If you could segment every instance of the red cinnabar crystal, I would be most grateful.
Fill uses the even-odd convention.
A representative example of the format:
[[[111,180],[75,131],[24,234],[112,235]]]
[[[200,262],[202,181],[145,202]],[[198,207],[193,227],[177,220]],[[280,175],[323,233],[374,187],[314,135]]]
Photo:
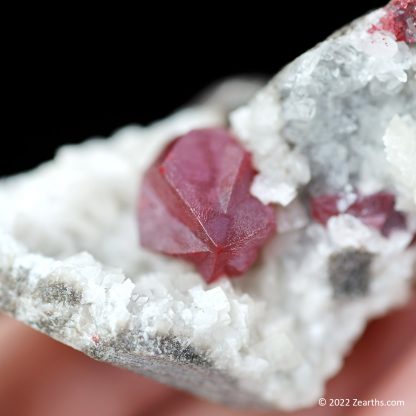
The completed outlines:
[[[381,30],[385,30],[394,34],[398,42],[399,41],[404,41],[408,43],[416,43],[416,0],[393,0],[385,7],[386,13],[380,20],[379,24],[373,27],[370,31]]]
[[[355,201],[349,205],[343,210],[339,209],[340,201],[345,198],[342,194],[322,195],[311,199],[310,204],[311,214],[314,219],[324,225],[326,224],[330,217],[344,213],[349,214],[358,218],[364,223],[369,226],[379,229],[383,235],[388,236],[392,230],[405,227],[405,218],[403,214],[395,210],[395,196],[387,192],[379,192],[374,194],[366,196],[356,195]]]
[[[227,130],[219,128],[194,130],[178,138],[169,145],[145,174],[142,185],[139,203],[139,224],[141,245],[155,251],[182,258],[193,263],[207,282],[212,282],[222,275],[235,276],[242,274],[254,263],[262,246],[275,231],[275,214],[272,208],[263,204],[249,193],[254,174],[250,156]]]

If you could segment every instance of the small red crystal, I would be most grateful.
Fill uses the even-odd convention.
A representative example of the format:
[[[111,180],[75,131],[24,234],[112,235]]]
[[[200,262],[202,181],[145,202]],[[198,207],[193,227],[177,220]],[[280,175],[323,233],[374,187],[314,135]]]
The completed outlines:
[[[310,203],[310,209],[312,218],[321,224],[326,225],[327,221],[333,216],[339,215],[340,211],[338,207],[338,203],[342,196],[338,194],[330,194],[326,195],[321,195],[311,198]]]
[[[354,201],[342,210],[339,209],[339,202],[345,197],[341,194],[333,194],[314,197],[310,200],[310,206],[311,216],[318,222],[325,225],[329,219],[333,216],[346,213],[359,218],[364,224],[379,229],[383,235],[388,236],[394,229],[405,228],[405,218],[403,214],[395,210],[395,197],[391,193],[385,192],[377,192],[377,193],[365,196],[357,195]]]
[[[397,41],[404,41],[408,43],[416,43],[416,0],[392,0],[385,8],[386,14],[381,18],[379,23],[371,28],[369,32],[373,32],[377,30],[384,30],[393,33]]]
[[[173,141],[162,153],[145,174],[141,190],[139,205],[139,223],[141,244],[145,247],[158,252],[182,258],[194,264],[207,282],[211,282],[223,275],[236,276],[246,271],[255,261],[260,249],[275,231],[275,214],[272,208],[263,204],[249,193],[254,174],[250,156],[227,130],[219,128],[192,130]]]

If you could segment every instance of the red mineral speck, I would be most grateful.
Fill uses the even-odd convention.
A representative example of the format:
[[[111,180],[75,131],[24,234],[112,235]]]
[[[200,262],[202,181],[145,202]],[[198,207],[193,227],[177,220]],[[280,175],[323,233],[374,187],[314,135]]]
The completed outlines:
[[[342,196],[338,194],[330,194],[326,195],[322,195],[314,197],[310,201],[311,217],[321,224],[326,225],[327,221],[333,216],[339,215],[340,211],[338,208],[338,203]]]
[[[373,25],[370,29],[370,33],[380,30],[384,30],[393,33],[397,41],[404,41],[408,43],[416,43],[416,0],[392,0],[385,8],[386,14],[382,17],[377,25]]]
[[[91,338],[94,343],[97,344],[100,342],[100,336],[98,335],[93,335]]]
[[[346,212],[349,214],[361,219],[364,224],[381,230],[389,218],[394,212],[395,198],[392,194],[385,192],[378,192],[378,193],[366,196],[359,196],[355,202],[347,208]]]
[[[207,282],[211,282],[223,275],[234,276],[241,275],[254,263],[262,246],[275,231],[275,212],[271,207],[263,204],[249,193],[254,174],[250,156],[227,130],[219,128],[206,129],[194,130],[178,138],[167,147],[145,174],[140,193],[138,212],[140,241],[143,246],[154,251],[181,258],[193,263]]]
[[[395,210],[395,197],[391,193],[385,192],[379,192],[368,196],[356,195],[355,201],[346,206],[344,210],[339,209],[340,201],[345,197],[341,194],[333,194],[314,197],[310,200],[310,209],[312,218],[321,224],[326,225],[327,221],[333,216],[344,213],[349,214],[358,218],[365,224],[379,230],[384,236],[388,236],[394,229],[399,229],[404,228],[406,224],[405,217],[402,213]]]

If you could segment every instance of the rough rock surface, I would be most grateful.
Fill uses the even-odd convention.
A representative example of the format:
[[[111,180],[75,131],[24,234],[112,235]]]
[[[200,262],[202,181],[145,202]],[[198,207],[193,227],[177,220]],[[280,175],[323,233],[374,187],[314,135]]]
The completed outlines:
[[[62,148],[55,159],[30,172],[0,182],[0,309],[96,359],[116,364],[218,401],[237,406],[295,408],[312,405],[323,392],[325,381],[339,370],[344,356],[370,319],[406,301],[415,267],[416,247],[408,247],[416,229],[415,186],[416,48],[381,32],[370,33],[368,29],[379,21],[385,11],[378,10],[359,20],[291,63],[246,106],[233,112],[230,122],[237,136],[253,154],[258,173],[251,192],[265,203],[279,203],[279,235],[270,242],[257,265],[238,281],[222,279],[207,287],[190,265],[147,252],[138,246],[135,213],[137,183],[145,170],[169,140],[192,129],[225,124],[224,113],[208,106],[185,110],[164,121],[146,128],[128,126],[107,140],[92,140],[81,145]],[[363,195],[386,189],[396,195],[399,207],[407,216],[406,229],[393,232],[387,237],[347,213],[331,217],[325,226],[310,220],[303,199],[328,191],[346,190],[355,186]]]

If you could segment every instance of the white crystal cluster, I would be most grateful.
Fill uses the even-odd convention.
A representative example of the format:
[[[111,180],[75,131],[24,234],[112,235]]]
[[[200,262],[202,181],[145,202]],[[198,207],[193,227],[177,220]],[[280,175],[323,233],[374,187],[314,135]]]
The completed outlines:
[[[396,179],[401,198],[401,205],[411,209],[412,203],[416,205],[416,119],[410,115],[401,116],[397,115],[390,122],[383,138],[387,160],[391,166],[391,170]]]
[[[259,173],[253,185],[252,193],[264,202],[275,202],[286,205],[296,197],[298,189],[312,180],[309,186],[314,194],[343,189],[355,178],[358,189],[366,194],[397,185],[385,160],[382,138],[389,124],[395,116],[406,117],[416,117],[416,48],[403,42],[396,42],[393,34],[386,32],[369,33],[369,29],[376,24],[385,11],[379,10],[357,21],[347,33],[337,34],[300,57],[280,72],[257,96],[251,103],[235,111],[231,117],[232,125],[237,134],[252,152]]]
[[[299,194],[307,186],[312,192],[345,187],[353,178],[361,191],[376,191],[383,186],[398,194],[410,219],[414,216],[416,115],[415,48],[394,40],[387,34],[368,34],[366,29],[384,13],[379,10],[353,25],[349,30],[326,41],[291,64],[248,104],[231,115],[233,130],[252,153],[259,172],[251,191],[264,202],[278,202],[279,235],[266,247],[257,265],[239,280],[222,279],[208,287],[189,264],[142,250],[137,241],[136,200],[141,175],[168,141],[192,128],[226,124],[223,111],[207,106],[184,110],[151,127],[127,127],[106,140],[93,139],[81,145],[63,147],[54,160],[30,173],[0,181],[0,308],[38,329],[98,359],[114,363],[215,400],[239,406],[264,406],[292,409],[312,405],[323,393],[325,381],[339,370],[344,356],[370,319],[407,300],[416,262],[416,248],[408,248],[416,226],[411,220],[406,229],[395,231],[387,238],[348,214],[332,217],[326,228],[311,221]],[[361,272],[368,285],[353,293],[336,293],[337,272],[328,264],[340,264],[348,271],[357,258],[363,263]],[[380,35],[388,40],[380,43]]]

